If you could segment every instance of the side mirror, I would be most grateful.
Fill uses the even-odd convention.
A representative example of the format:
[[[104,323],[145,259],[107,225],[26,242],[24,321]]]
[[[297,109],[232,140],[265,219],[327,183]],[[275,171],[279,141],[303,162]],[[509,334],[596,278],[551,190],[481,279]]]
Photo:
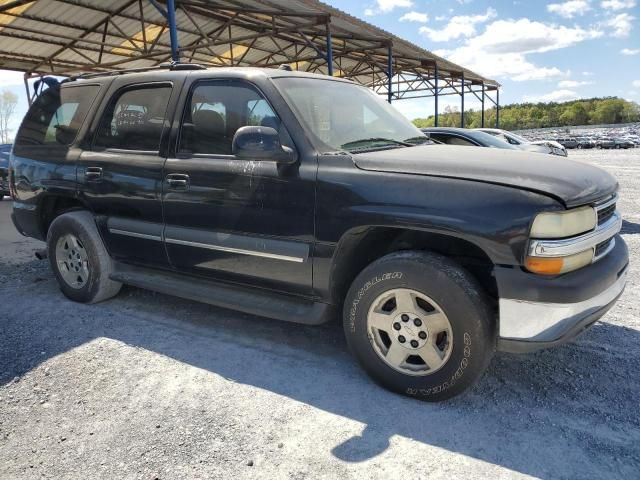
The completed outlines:
[[[232,152],[237,158],[242,159],[261,161],[274,161],[285,164],[291,164],[295,162],[295,157],[294,152],[291,148],[281,145],[279,135],[275,129],[270,127],[254,126],[246,126],[238,129],[234,136],[232,146]]]

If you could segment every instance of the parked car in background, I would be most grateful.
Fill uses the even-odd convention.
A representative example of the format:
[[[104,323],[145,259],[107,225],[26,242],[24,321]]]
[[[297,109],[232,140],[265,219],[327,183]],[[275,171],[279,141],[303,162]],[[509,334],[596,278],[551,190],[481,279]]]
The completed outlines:
[[[596,142],[596,147],[600,149],[610,149],[615,148],[616,144],[614,139],[612,138],[608,138],[602,137],[604,138],[599,138]]]
[[[474,146],[505,149],[512,150],[521,150],[516,146],[512,145],[499,139],[492,135],[476,130],[460,128],[438,127],[422,128],[421,131],[430,138],[442,144],[464,146]]]
[[[577,143],[576,149],[590,149],[595,148],[596,144],[597,143],[593,140],[586,137],[575,137],[574,139]]]
[[[628,250],[619,233],[623,221],[616,208],[618,184],[613,176],[591,165],[522,151],[435,145],[407,119],[368,88],[343,79],[300,72],[242,67],[205,69],[194,65],[173,64],[144,72],[88,75],[50,86],[35,99],[19,129],[9,163],[14,225],[22,234],[46,241],[51,268],[64,295],[73,301],[90,304],[113,297],[127,284],[261,316],[310,325],[342,317],[347,346],[368,374],[387,389],[412,397],[436,402],[461,393],[481,377],[496,350],[522,353],[566,343],[606,313],[624,289],[628,268]]]
[[[9,160],[12,144],[0,144],[0,201],[2,201],[3,197],[10,195],[9,190],[8,176]]]
[[[615,138],[614,139],[614,148],[619,149],[624,149],[635,148],[635,143],[627,139]]]
[[[566,148],[557,142],[548,140],[530,141],[523,137],[512,132],[499,129],[481,128],[476,130],[490,134],[502,140],[523,150],[539,153],[543,153],[563,156],[567,156]]]
[[[574,149],[578,148],[579,143],[576,138],[572,137],[563,137],[556,139],[556,142],[563,146],[566,149]]]

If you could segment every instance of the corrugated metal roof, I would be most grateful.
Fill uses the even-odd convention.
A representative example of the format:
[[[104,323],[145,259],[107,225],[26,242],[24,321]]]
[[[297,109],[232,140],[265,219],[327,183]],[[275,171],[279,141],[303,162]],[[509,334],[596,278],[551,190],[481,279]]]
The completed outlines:
[[[439,89],[458,93],[462,77],[468,90],[482,84],[489,89],[496,89],[499,84],[392,34],[316,0],[178,0],[176,15],[182,61],[212,65],[273,66],[288,63],[297,69],[328,74],[326,56],[327,27],[331,29],[334,73],[379,90],[387,88],[387,62],[389,47],[393,53],[394,95],[399,96],[400,88],[433,93],[436,63],[439,70]],[[151,0],[22,0],[0,0],[0,68],[40,73],[70,74],[152,66],[170,60],[171,54],[167,21]],[[157,2],[163,9],[167,6]]]

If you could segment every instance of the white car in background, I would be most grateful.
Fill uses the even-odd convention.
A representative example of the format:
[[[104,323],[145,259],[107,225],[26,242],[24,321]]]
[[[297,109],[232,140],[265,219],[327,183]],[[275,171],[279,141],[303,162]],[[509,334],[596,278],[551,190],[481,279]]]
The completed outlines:
[[[518,147],[524,150],[533,152],[550,154],[562,156],[567,156],[567,151],[565,147],[558,142],[550,140],[530,141],[521,136],[505,130],[486,128],[479,128],[478,130],[492,135],[510,144]]]

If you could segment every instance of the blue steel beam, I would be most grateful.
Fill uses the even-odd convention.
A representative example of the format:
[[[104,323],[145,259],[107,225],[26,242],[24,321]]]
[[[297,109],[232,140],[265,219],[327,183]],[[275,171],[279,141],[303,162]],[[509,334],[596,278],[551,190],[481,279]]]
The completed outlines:
[[[435,127],[438,127],[438,123],[439,113],[438,109],[439,107],[438,103],[439,95],[439,89],[438,85],[439,75],[439,68],[437,62],[435,64],[434,93],[435,91],[435,119],[434,123]]]
[[[175,11],[175,0],[167,0],[167,19],[169,24],[170,38],[172,57],[172,61],[176,62],[180,62],[179,46],[178,44],[177,29]]]
[[[326,60],[328,68],[328,75],[333,77],[333,61],[332,40],[332,36],[330,22],[326,22]]]
[[[462,72],[461,81],[462,85],[461,94],[461,128],[465,128],[465,81],[464,72]]]
[[[388,58],[387,73],[388,81],[387,85],[388,93],[388,103],[392,102],[393,91],[392,90],[393,68],[393,60],[392,43],[388,43]]]

